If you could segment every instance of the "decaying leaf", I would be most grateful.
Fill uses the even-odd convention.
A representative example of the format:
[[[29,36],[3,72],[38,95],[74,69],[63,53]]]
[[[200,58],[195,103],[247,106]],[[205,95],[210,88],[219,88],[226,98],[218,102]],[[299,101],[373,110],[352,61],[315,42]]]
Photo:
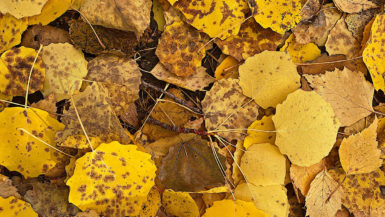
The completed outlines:
[[[274,124],[272,120],[272,115],[268,116],[264,116],[261,120],[257,120],[252,123],[248,128],[247,135],[244,140],[243,146],[247,149],[253,144],[266,143],[274,144],[275,142],[275,129]]]
[[[75,170],[73,176],[65,183],[70,186],[69,201],[84,211],[88,209],[94,209],[100,214],[108,216],[131,216],[138,215],[142,208],[142,204],[147,200],[147,196],[154,183],[155,174],[156,168],[149,154],[137,150],[136,145],[122,145],[115,141],[109,144],[103,143],[93,152],[89,152],[77,160]]]
[[[292,62],[290,55],[283,52],[271,51],[265,51],[248,58],[239,68],[239,73],[240,77],[239,84],[241,86],[243,94],[254,99],[257,104],[263,108],[274,107],[285,100],[286,96],[300,87],[300,77],[296,69],[296,65]]]
[[[362,46],[362,40],[364,35],[365,27],[368,23],[370,23],[375,14],[379,12],[379,10],[377,9],[370,9],[360,12],[361,13],[356,13],[348,14],[345,19],[346,24],[349,30],[352,34],[361,44]]]
[[[172,73],[178,76],[186,77],[191,75],[195,73],[200,65],[205,53],[204,44],[207,41],[205,37],[202,37],[200,33],[195,29],[193,27],[189,26],[182,21],[176,21],[171,24],[167,26],[161,37],[158,45],[156,50],[156,54],[159,58],[160,61],[166,69],[167,69]]]
[[[213,206],[207,209],[205,214],[201,217],[219,217],[217,216],[226,217],[242,216],[245,217],[265,217],[269,216],[267,215],[262,211],[256,208],[252,202],[247,202],[240,200],[222,200],[220,201],[215,201]]]
[[[162,200],[162,204],[165,209],[166,212],[170,215],[181,217],[198,217],[200,216],[198,206],[188,192],[175,192],[169,189],[166,189],[163,193]]]
[[[34,49],[23,47],[13,48],[5,52],[1,55],[0,64],[0,92],[6,95],[11,96],[25,95],[26,89],[32,66],[34,66],[31,75],[29,85],[29,94],[39,90],[43,89],[44,80],[46,72],[42,58],[38,56],[34,65],[33,64],[37,53]]]
[[[372,84],[367,81],[362,73],[358,71],[352,71],[346,67],[342,70],[337,69],[333,71],[329,71],[321,75],[305,75],[306,78],[317,93],[321,95],[333,108],[336,115],[342,126],[349,126],[361,119],[369,115],[373,109],[372,108],[372,103],[374,91]]]
[[[286,40],[284,46],[279,50],[289,52],[291,58],[294,63],[301,63],[314,60],[315,59],[321,55],[321,51],[315,43],[300,44],[296,42],[294,34],[291,34],[289,38]]]
[[[0,197],[0,215],[2,216],[23,217],[38,217],[38,214],[32,209],[30,204],[21,200],[18,199],[13,196],[11,196],[7,198]]]
[[[43,47],[42,53],[42,58],[45,65],[46,71],[46,77],[42,93],[46,96],[52,93],[55,93],[55,97],[57,101],[70,98],[70,97],[75,91],[80,89],[82,83],[82,79],[87,75],[87,62],[84,57],[84,55],[81,51],[70,44],[66,43],[53,43]]]
[[[12,181],[7,177],[3,175],[0,174],[0,197],[6,198],[12,196],[17,197],[15,198],[19,198],[21,197],[19,193],[18,194],[18,189],[14,186],[12,185]]]
[[[284,183],[286,172],[286,159],[279,151],[277,147],[268,143],[262,143],[260,144],[254,144],[248,148],[242,157],[240,166],[246,180],[250,183],[254,185],[262,186],[275,185],[283,185]]]
[[[236,186],[240,181],[244,180],[244,177],[240,169],[239,165],[241,164],[241,160],[243,155],[245,151],[243,147],[243,141],[241,140],[239,141],[238,141],[235,147],[235,151],[233,154],[233,159],[234,161],[232,165],[232,172],[231,177],[233,180],[233,182]]]
[[[21,129],[24,129],[29,132],[34,136],[51,145],[54,145],[54,136],[57,130],[62,130],[64,126],[55,119],[51,118],[47,112],[37,109],[30,108],[26,110],[24,108],[16,107],[11,108],[5,108],[0,114],[0,138],[8,138],[0,140],[0,164],[12,171],[18,171],[27,178],[30,177],[36,177],[41,174],[45,174],[57,164],[53,155],[54,154],[60,154],[35,138],[29,135]]]
[[[52,43],[66,43],[66,42],[70,43],[71,40],[67,31],[57,27],[49,26],[33,25],[24,33],[21,44],[23,46],[32,48],[38,50],[41,43],[44,47]]]
[[[3,15],[4,14],[0,14],[0,29],[2,29],[2,33],[0,36],[0,53],[4,52],[4,51],[9,49],[16,45],[17,45],[21,42],[21,38],[22,34],[27,28],[28,24],[27,25],[27,21],[25,18],[21,19],[17,19],[11,15],[7,14]]]
[[[257,186],[250,184],[243,183],[238,185],[235,190],[234,194],[237,199],[246,201],[250,201],[254,202],[255,207],[265,212],[269,216],[288,217],[289,211],[289,205],[287,195],[287,191],[285,187],[280,185],[261,186]]]
[[[310,166],[320,161],[323,157],[327,156],[335,143],[337,134],[340,124],[336,118],[332,107],[319,95],[315,92],[311,91],[306,92],[300,89],[290,94],[289,94],[286,100],[276,108],[276,115],[272,118],[276,129],[276,144],[279,148],[280,152],[287,155],[291,162],[299,166]]]
[[[337,211],[341,209],[341,199],[343,195],[343,192],[339,185],[330,175],[325,169],[319,173],[311,183],[309,191],[306,198],[306,205],[307,209],[306,214],[312,217],[334,217]]]
[[[324,159],[319,162],[310,166],[306,167],[296,166],[298,165],[292,164],[291,163],[290,172],[290,178],[294,187],[298,188],[304,196],[306,196],[309,190],[310,186],[311,183],[318,173],[319,174],[325,167],[325,161]]]
[[[154,15],[154,20],[156,21],[158,29],[161,31],[164,31],[164,27],[166,23],[164,15],[164,10],[163,12],[162,4],[158,1],[160,0],[154,0],[153,3],[152,11]]]
[[[243,95],[241,88],[238,84],[238,80],[229,78],[227,79],[221,79],[214,84],[210,91],[208,91],[202,103],[202,109],[205,115],[205,122],[207,130],[215,132],[220,136],[223,137],[229,141],[234,140],[241,140],[245,137],[246,129],[258,116],[258,105],[252,100]]]
[[[338,8],[344,12],[349,13],[356,13],[373,8],[375,8],[379,6],[372,1],[370,0],[333,0],[335,4]]]
[[[70,8],[72,0],[48,0],[47,2],[42,9],[41,13],[37,15],[29,17],[28,18],[28,23],[29,25],[33,25],[37,24],[46,25],[53,21],[59,17],[63,14]]]
[[[377,129],[378,121],[376,117],[372,124],[361,132],[357,134],[349,136],[343,140],[339,149],[339,153],[341,164],[347,175],[365,173],[369,173],[377,169],[381,166],[383,161],[380,157],[381,151],[377,148],[378,144],[377,139]]]
[[[49,0],[34,0],[22,1],[6,0],[2,0],[0,3],[0,13],[5,14],[9,14],[17,18],[18,19],[25,17],[36,15],[41,13],[41,11],[44,5]]]

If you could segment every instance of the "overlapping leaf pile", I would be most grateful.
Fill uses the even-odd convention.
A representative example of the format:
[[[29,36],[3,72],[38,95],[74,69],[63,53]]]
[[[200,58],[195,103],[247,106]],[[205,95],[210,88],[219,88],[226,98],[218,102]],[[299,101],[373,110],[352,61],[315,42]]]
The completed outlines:
[[[130,216],[151,217],[158,216],[199,217],[224,216],[239,217],[298,217],[385,216],[385,164],[385,113],[383,92],[385,88],[385,27],[384,2],[375,0],[274,0],[145,0],[127,1],[105,0],[1,0],[0,5],[0,216]]]

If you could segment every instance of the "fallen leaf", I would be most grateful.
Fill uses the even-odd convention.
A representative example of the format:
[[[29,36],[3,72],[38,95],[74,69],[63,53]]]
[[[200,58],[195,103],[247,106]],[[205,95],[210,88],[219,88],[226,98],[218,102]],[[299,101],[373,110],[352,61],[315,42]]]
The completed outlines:
[[[294,34],[291,34],[289,38],[286,40],[284,46],[279,50],[282,51],[289,52],[291,59],[294,63],[303,63],[309,61],[311,61],[315,59],[321,55],[321,51],[315,43],[300,44],[296,42]]]
[[[147,196],[154,183],[155,174],[156,168],[149,154],[137,150],[136,145],[122,145],[116,141],[108,144],[103,143],[93,152],[89,152],[82,157],[77,159],[74,174],[66,183],[70,188],[69,201],[74,204],[82,210],[93,209],[102,215],[113,216],[117,216],[138,215],[142,208],[142,204],[147,200]]]
[[[7,96],[3,94],[0,91],[0,113],[5,107],[9,106],[7,105],[9,104],[1,100],[10,101],[12,100],[12,97],[11,96]],[[2,69],[2,66],[5,66],[0,63],[0,69]]]
[[[7,177],[3,175],[0,174],[0,197],[6,198],[12,196],[17,197],[15,198],[19,198],[21,197],[19,193],[18,194],[18,189],[14,186],[12,185],[12,181]]]
[[[47,2],[42,9],[40,14],[34,16],[28,17],[28,23],[29,25],[33,25],[37,24],[46,25],[53,21],[62,15],[70,8],[71,4],[71,0],[48,0]]]
[[[238,84],[238,80],[236,79],[227,78],[216,81],[211,89],[207,92],[201,106],[205,116],[205,124],[208,131],[216,132],[217,135],[223,137],[229,141],[234,140],[241,140],[245,137],[246,129],[253,121],[257,119],[258,113],[258,105],[250,99],[243,95],[241,88]]]
[[[240,64],[240,62],[233,57],[231,56],[227,56],[217,67],[214,73],[216,81],[224,78],[232,78],[236,79],[239,77],[238,68]]]
[[[247,202],[240,200],[235,200],[235,201],[227,199],[228,200],[215,201],[213,206],[207,209],[206,208],[206,213],[201,217],[219,217],[217,216],[226,217],[242,216],[245,217],[267,217],[267,215],[262,211],[256,208],[252,202]]]
[[[288,96],[283,103],[277,106],[276,111],[276,115],[272,118],[276,129],[276,144],[282,154],[286,154],[291,162],[299,166],[310,166],[320,161],[323,157],[327,156],[335,143],[337,134],[340,124],[336,118],[332,107],[319,95],[315,92],[311,91],[304,91],[300,89],[288,95]]]
[[[325,167],[325,161],[323,158],[321,161],[317,163],[307,167],[303,167],[295,165],[296,164],[291,164],[290,171],[290,178],[294,187],[299,189],[305,197],[308,193],[310,186],[311,183],[318,173],[320,173]]]
[[[243,145],[245,149],[247,149],[252,145],[254,144],[265,143],[275,144],[275,129],[274,124],[272,120],[272,115],[268,116],[263,116],[261,120],[257,120],[255,121],[248,127],[247,136],[245,137]],[[270,132],[262,132],[264,131],[272,131]]]
[[[370,10],[366,10],[359,13],[355,13],[349,14],[346,16],[345,20],[347,27],[354,37],[360,42],[362,42],[363,36],[364,31],[365,27],[379,11],[378,9],[368,9]]]
[[[361,119],[371,114],[373,110],[372,105],[374,90],[372,84],[367,81],[361,72],[356,71],[352,71],[345,67],[343,70],[337,69],[333,71],[329,71],[321,75],[305,75],[305,77],[309,82],[311,87],[325,100],[329,102],[342,126],[349,126]]]
[[[40,14],[43,7],[45,5],[48,0],[34,0],[20,1],[6,0],[2,0],[0,3],[0,13],[5,14],[9,14],[19,19],[21,18],[35,15]]]
[[[11,196],[7,198],[0,197],[0,215],[2,216],[23,217],[27,217],[25,216],[32,217],[38,217],[38,214],[32,209],[30,204],[28,203],[18,199],[13,196]]]
[[[44,99],[37,102],[38,103],[33,103],[32,102],[31,107],[40,109],[45,111],[49,113],[51,117],[56,119],[57,118],[56,111],[57,113],[56,101],[54,95],[55,94],[51,94],[46,98]]]
[[[88,136],[88,138],[86,138],[84,134],[79,134],[77,135],[70,135],[67,137],[66,137],[64,141],[60,142],[60,144],[57,144],[61,147],[65,147],[69,148],[82,149],[91,150],[91,148],[89,144],[89,141],[92,145],[92,148],[97,148],[103,141],[98,137]]]
[[[161,197],[159,192],[155,186],[153,187],[152,187],[148,195],[147,194],[147,199],[142,205],[142,209],[139,215],[139,217],[155,217],[161,205]]]
[[[66,43],[59,43],[55,44],[53,43],[43,47],[42,53],[42,58],[45,65],[46,73],[46,77],[44,85],[42,92],[45,97],[52,93],[55,93],[55,97],[57,101],[70,98],[70,97],[75,91],[80,89],[82,83],[82,79],[87,75],[87,63],[82,52],[74,47],[70,44]]]
[[[254,99],[257,104],[263,108],[274,107],[285,100],[286,96],[300,87],[300,77],[296,70],[296,66],[292,61],[289,54],[283,52],[271,51],[266,51],[249,58],[239,68],[240,79],[239,84],[241,86],[243,94]]]
[[[164,27],[166,23],[162,6],[159,0],[154,0],[153,3],[152,11],[154,15],[154,19],[157,23],[157,28],[158,26],[159,31],[164,31]]]
[[[356,13],[373,8],[379,7],[378,6],[378,5],[368,0],[333,0],[333,1],[338,8],[342,11],[348,13]]]
[[[254,144],[249,147],[242,157],[240,166],[244,176],[248,183],[259,186],[279,185],[283,185],[284,183],[286,172],[286,159],[279,151],[277,147],[268,143],[263,143],[259,144]]]
[[[100,215],[94,210],[89,210],[85,212],[81,212],[77,213],[75,217],[100,217]]]
[[[343,195],[343,192],[341,188],[339,188],[339,184],[334,180],[326,170],[324,170],[319,173],[311,183],[309,191],[306,198],[306,205],[307,209],[306,214],[312,217],[334,217],[337,211],[341,209],[341,199]]]
[[[322,6],[319,0],[307,0],[305,4],[304,4],[302,8],[301,13],[302,20],[309,20],[316,16],[319,11],[320,13],[321,6]]]
[[[185,192],[175,192],[169,189],[167,189],[163,192],[162,201],[162,205],[165,209],[165,210],[169,215],[181,217],[199,217],[200,215],[199,210],[197,205],[189,193]]]
[[[32,26],[24,33],[21,44],[23,46],[32,48],[38,50],[41,43],[44,47],[52,43],[70,43],[71,40],[67,31],[57,27],[49,26],[33,25],[35,26]]]
[[[237,185],[241,182],[240,181],[244,180],[244,177],[240,169],[239,165],[241,164],[241,160],[243,155],[245,152],[245,151],[243,148],[243,141],[241,140],[237,142],[237,143],[235,146],[235,150],[233,154],[232,172],[231,177],[233,181],[234,184]]]
[[[17,19],[11,15],[7,14],[3,15],[4,14],[0,14],[0,29],[2,29],[2,33],[0,36],[0,53],[2,53],[7,50],[10,49],[21,42],[21,38],[22,34],[27,28],[28,24],[27,25],[27,21],[25,18],[21,19]]]

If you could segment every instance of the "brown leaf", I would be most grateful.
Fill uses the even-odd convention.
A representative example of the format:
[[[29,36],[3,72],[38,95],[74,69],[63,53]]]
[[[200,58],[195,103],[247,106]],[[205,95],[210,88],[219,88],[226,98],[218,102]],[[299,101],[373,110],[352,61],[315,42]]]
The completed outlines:
[[[348,14],[345,19],[346,24],[349,30],[358,41],[361,42],[362,40],[364,29],[365,27],[370,21],[378,11],[377,9],[370,9],[360,12],[361,13],[356,13]]]
[[[39,49],[40,43],[44,46],[46,46],[52,43],[64,43],[68,42],[69,43],[71,42],[70,37],[67,31],[64,30],[56,27],[50,26],[33,25],[32,27],[28,28],[26,32],[23,35],[22,42],[21,40],[21,45],[32,48],[37,49]]]
[[[0,197],[6,198],[10,196],[15,196],[16,198],[20,198],[20,196],[16,187],[12,185],[12,181],[7,177],[3,175],[0,174]]]
[[[373,2],[375,1],[369,0],[333,0],[335,4],[338,8],[344,12],[349,13],[356,13],[369,9],[378,7],[378,5]]]
[[[292,181],[292,183],[294,187],[299,189],[304,196],[306,196],[309,190],[310,186],[311,183],[317,174],[322,171],[325,167],[325,161],[323,158],[320,162],[308,167],[303,167],[292,164],[290,168],[290,177]]]

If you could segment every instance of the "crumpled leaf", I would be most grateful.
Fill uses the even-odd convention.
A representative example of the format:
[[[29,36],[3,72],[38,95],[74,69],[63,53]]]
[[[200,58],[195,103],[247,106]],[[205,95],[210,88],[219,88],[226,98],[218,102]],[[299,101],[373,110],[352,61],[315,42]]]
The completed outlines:
[[[370,72],[374,87],[377,90],[381,90],[385,91],[385,82],[383,76],[385,73],[385,61],[383,61],[385,54],[382,49],[385,45],[385,15],[377,15],[373,23],[371,30],[371,36],[363,52],[362,56],[365,63]]]
[[[331,106],[319,95],[315,92],[311,91],[304,91],[300,89],[290,94],[289,94],[286,100],[276,108],[276,115],[272,118],[276,129],[276,144],[279,148],[280,152],[287,155],[291,162],[299,166],[310,166],[320,161],[323,157],[327,156],[335,143],[338,129],[340,125],[339,121],[335,117],[334,112]]]
[[[108,0],[84,0],[81,6],[80,10],[83,15],[88,19],[91,24],[97,25],[101,25],[105,27],[110,28],[117,29],[125,31],[134,31],[138,39],[150,23],[150,15],[152,3],[151,0],[122,1]]]
[[[341,209],[341,199],[343,195],[343,192],[339,185],[330,175],[326,170],[321,171],[311,183],[309,191],[306,198],[306,208],[307,206],[306,215],[313,217],[334,217],[337,211]]]
[[[27,29],[28,23],[27,25],[27,21],[25,18],[21,19],[17,19],[11,15],[7,14],[4,15],[0,13],[0,29],[2,30],[2,34],[0,36],[0,53],[1,53],[17,45],[21,42],[21,36],[23,32]]]
[[[268,116],[264,116],[261,120],[257,120],[252,123],[248,128],[247,135],[244,140],[243,146],[247,149],[252,145],[254,144],[265,143],[275,144],[275,129],[274,124],[272,120],[272,115]],[[263,131],[273,131],[271,132],[261,132]]]
[[[150,73],[156,77],[158,79],[175,85],[192,91],[202,90],[215,80],[215,79],[208,74],[206,73],[206,69],[203,67],[197,67],[197,70],[191,75],[187,77],[178,76],[172,73],[164,67],[164,65],[160,63],[158,63],[151,71]]]
[[[377,148],[378,144],[377,139],[377,129],[378,121],[376,117],[372,124],[361,132],[357,134],[348,137],[343,140],[339,149],[339,155],[341,164],[347,175],[365,173],[369,173],[377,169],[381,166],[383,161],[380,157],[381,151]]]
[[[28,216],[29,217],[38,217],[38,214],[32,209],[30,204],[21,200],[18,199],[13,196],[11,196],[7,198],[0,197],[0,216],[24,217]]]
[[[311,87],[328,102],[333,108],[336,115],[342,126],[349,126],[361,119],[369,115],[373,109],[372,107],[372,103],[374,91],[372,84],[367,81],[361,72],[357,71],[352,71],[346,67],[342,70],[337,69],[333,71],[329,71],[321,75],[305,75],[305,77],[309,82]]]
[[[383,171],[379,169],[373,172],[365,174],[349,175],[347,176],[342,168],[336,168],[328,171],[333,178],[340,183],[344,191],[344,195],[342,199],[342,204],[352,213],[356,216],[385,216],[385,200],[379,187],[385,185],[385,175]],[[341,180],[345,179],[345,181]]]
[[[217,216],[226,217],[242,216],[245,217],[265,217],[269,216],[267,215],[262,211],[256,208],[252,202],[247,202],[240,200],[235,200],[235,201],[227,199],[228,200],[215,201],[213,206],[207,209],[206,208],[206,213],[201,217],[219,217]]]
[[[300,44],[296,42],[294,34],[291,34],[289,38],[286,40],[284,46],[279,50],[289,52],[291,58],[294,63],[303,63],[309,61],[311,61],[315,59],[321,55],[321,51],[315,43]]]
[[[142,204],[147,200],[147,196],[154,183],[155,174],[156,168],[149,154],[137,150],[136,145],[122,145],[115,141],[109,144],[103,143],[93,152],[89,152],[82,157],[77,159],[74,174],[66,183],[70,188],[69,201],[84,211],[88,209],[95,209],[99,214],[109,216],[117,216],[138,215],[142,208]]]
[[[229,141],[234,140],[242,140],[245,136],[246,131],[244,130],[258,117],[258,105],[250,99],[243,95],[241,88],[238,84],[238,80],[236,79],[227,78],[216,81],[210,91],[207,92],[202,104],[202,109],[205,115],[205,124],[208,131],[218,131],[216,134],[223,137]]]
[[[68,32],[60,28],[52,26],[33,25],[24,33],[21,44],[22,46],[29,47],[35,49],[39,49],[40,45],[46,46],[52,43],[66,43],[66,42],[70,43],[71,41]]]
[[[196,72],[201,63],[205,53],[204,44],[207,40],[207,38],[202,36],[197,30],[181,21],[174,21],[173,23],[165,27],[165,30],[160,38],[159,43],[156,50],[156,54],[163,65],[168,70],[172,73],[178,76],[186,77],[191,75]]]
[[[1,55],[0,64],[0,92],[6,95],[11,96],[25,95],[27,84],[31,69],[37,53],[34,49],[21,46],[17,48],[13,48],[5,52]],[[29,94],[39,90],[43,88],[44,81],[45,75],[45,69],[44,64],[41,57],[39,55],[34,65],[30,80],[29,87]]]
[[[72,0],[48,0],[47,2],[42,9],[41,13],[37,15],[29,17],[28,18],[28,23],[29,25],[33,25],[37,24],[46,25],[53,21],[62,15],[70,8]]]
[[[254,144],[249,147],[242,157],[240,166],[243,173],[245,177],[248,182],[254,185],[262,186],[275,185],[283,185],[284,183],[286,172],[286,159],[279,151],[277,147],[268,143],[263,143],[259,144]]]
[[[301,9],[302,5],[300,0],[293,0],[289,2],[285,0],[265,1],[267,0],[257,0],[253,1],[249,1],[249,5],[253,13],[254,18],[264,29],[269,27],[274,31],[278,33],[282,34],[294,27],[297,23],[301,21]]]
[[[217,67],[215,70],[214,75],[215,75],[215,79],[218,80],[225,78],[232,78],[236,79],[239,77],[238,68],[240,64],[240,62],[233,57],[231,56],[227,56]]]
[[[234,195],[237,199],[247,201],[252,201],[257,209],[259,209],[263,211],[269,216],[287,217],[289,213],[289,204],[287,196],[287,191],[285,187],[280,185],[261,186],[257,186],[250,184],[243,183],[238,185],[235,190]]]
[[[261,52],[265,50],[275,51],[277,47],[281,42],[283,36],[269,29],[262,28],[254,19],[249,19],[244,23],[242,24],[238,34],[234,36],[229,37],[224,40],[216,39],[215,42],[217,44],[224,54],[230,55],[240,61]]]
[[[354,57],[359,56],[359,52],[361,48],[360,42],[358,42],[354,36],[352,34],[347,27],[345,22],[345,18],[340,18],[337,22],[335,26],[331,30],[328,36],[328,38],[325,45],[326,49],[326,50],[329,54],[330,55],[340,54],[344,54],[348,59]]]
[[[263,108],[274,107],[285,99],[287,95],[300,87],[300,77],[296,70],[296,66],[292,61],[289,54],[283,52],[271,51],[266,51],[249,58],[239,68],[240,79],[239,84],[241,86],[243,94],[254,99],[257,104]]]
[[[302,21],[306,20],[307,21],[313,18],[319,11],[322,5],[321,4],[319,1],[320,0],[307,0],[305,4],[304,3],[301,12]]]
[[[342,11],[348,13],[356,13],[373,8],[379,7],[378,6],[378,5],[369,0],[333,0],[333,1],[338,8]]]
[[[139,217],[155,217],[161,205],[161,197],[159,192],[156,187],[152,187],[147,197],[147,199],[142,205],[142,209],[139,215]]]
[[[162,183],[166,187],[175,191],[195,192],[210,189],[214,187],[222,186],[225,184],[225,180],[221,172],[221,170],[211,148],[209,146],[208,141],[201,139],[200,136],[194,134],[190,140],[179,142],[170,147],[168,155],[163,158],[161,167],[159,169],[159,174],[158,176]],[[225,158],[217,153],[219,161],[223,167],[225,164]]]
[[[310,166],[306,167],[296,166],[298,165],[292,164],[291,163],[290,172],[290,178],[294,187],[299,189],[305,197],[308,193],[310,186],[311,183],[318,173],[320,173],[325,167],[325,161],[324,159],[319,162]]]
[[[181,217],[199,217],[200,215],[199,210],[197,205],[189,193],[185,192],[175,192],[169,189],[167,189],[163,192],[162,201],[162,205],[165,209],[165,210],[169,215]]]
[[[5,14],[9,14],[13,16],[18,19],[25,17],[36,15],[41,13],[41,10],[48,0],[36,0],[22,1],[6,0],[2,0],[0,3],[0,13]]]
[[[7,177],[3,175],[0,174],[0,197],[6,198],[12,196],[16,196],[14,197],[19,198],[21,197],[19,193],[18,194],[18,189],[14,186],[12,184],[12,180]]]
[[[0,138],[8,138],[0,140],[0,164],[6,167],[11,171],[18,171],[25,177],[36,177],[41,174],[45,174],[57,164],[53,155],[54,154],[59,154],[56,151],[19,129],[24,129],[31,133],[35,136],[49,144],[54,146],[54,136],[57,130],[62,130],[64,126],[55,119],[51,118],[47,112],[37,109],[30,108],[26,110],[20,107],[13,107],[11,108],[5,108],[0,114]]]
[[[70,44],[66,43],[53,43],[43,47],[42,53],[42,58],[45,65],[46,71],[46,78],[42,92],[45,97],[53,92],[57,101],[70,98],[70,97],[75,91],[80,89],[82,83],[82,79],[87,75],[87,62],[84,57],[84,55],[81,51]]]
[[[173,6],[181,11],[185,17],[187,22],[197,29],[206,33],[211,37],[217,37],[221,39],[224,39],[232,35],[237,35],[240,28],[240,24],[244,21],[244,11],[247,10],[247,5],[245,1],[237,1],[215,0],[208,0],[198,1],[184,0],[174,1],[168,0]]]

